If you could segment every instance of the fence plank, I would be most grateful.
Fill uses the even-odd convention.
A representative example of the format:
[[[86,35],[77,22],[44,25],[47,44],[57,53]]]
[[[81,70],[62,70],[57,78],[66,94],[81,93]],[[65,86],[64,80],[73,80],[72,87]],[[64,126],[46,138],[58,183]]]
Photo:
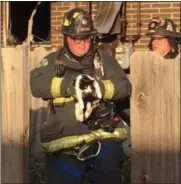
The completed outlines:
[[[42,100],[37,101],[31,97],[29,82],[30,71],[43,57],[52,50],[47,51],[45,48],[36,48],[31,52],[28,44],[24,44],[13,48],[2,48],[2,69],[1,73],[2,83],[2,93],[1,91],[2,99],[2,163],[2,183],[28,183],[28,155],[29,134],[30,120],[32,120],[36,126],[41,123],[40,118],[33,118],[37,112],[37,109],[41,109],[44,104]],[[30,134],[37,133],[30,131]],[[30,118],[30,112],[34,111],[31,114],[31,119]],[[37,128],[31,127],[35,130]]]
[[[138,51],[133,54],[131,58],[131,76],[130,76],[133,87],[133,91],[131,101],[131,117],[132,149],[133,153],[132,162],[132,183],[173,183],[180,183],[179,168],[180,162],[179,158],[180,150],[180,78],[180,66],[179,57],[175,60],[171,60],[165,59],[153,52],[147,51]]]
[[[2,110],[3,118],[6,117],[2,121],[2,161],[2,183],[19,183],[17,182],[23,183],[24,164],[23,149],[24,149],[23,140],[24,130],[23,108],[22,93],[23,95],[22,86],[21,72],[22,68],[21,66],[22,62],[22,51],[18,48],[8,48],[10,49],[2,48],[2,58],[3,62],[2,67],[2,92],[3,90],[2,97]],[[19,167],[19,173],[16,172]],[[11,170],[12,172],[8,172]]]

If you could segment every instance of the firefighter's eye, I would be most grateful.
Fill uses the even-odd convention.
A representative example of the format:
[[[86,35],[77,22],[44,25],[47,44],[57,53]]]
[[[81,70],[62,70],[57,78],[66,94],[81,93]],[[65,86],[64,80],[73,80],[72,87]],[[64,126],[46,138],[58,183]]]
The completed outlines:
[[[76,43],[81,43],[83,41],[85,43],[86,43],[90,42],[91,38],[90,36],[85,36],[87,37],[79,38],[75,37],[71,37],[74,41]]]

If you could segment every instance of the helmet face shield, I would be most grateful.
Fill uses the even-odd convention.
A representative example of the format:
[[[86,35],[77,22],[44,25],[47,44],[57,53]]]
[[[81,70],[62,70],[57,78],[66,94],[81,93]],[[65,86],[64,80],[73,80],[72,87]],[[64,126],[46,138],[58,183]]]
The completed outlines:
[[[93,28],[93,22],[91,17],[88,12],[84,11],[80,8],[75,8],[65,14],[63,23],[62,28],[62,34],[67,35],[69,35],[75,37],[80,37],[89,36],[97,34],[97,30]]]

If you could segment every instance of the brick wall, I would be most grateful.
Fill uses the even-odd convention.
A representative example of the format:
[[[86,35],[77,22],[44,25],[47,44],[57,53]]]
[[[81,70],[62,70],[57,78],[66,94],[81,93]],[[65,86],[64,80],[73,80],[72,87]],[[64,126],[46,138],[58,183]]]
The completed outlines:
[[[170,18],[180,27],[180,2],[161,2],[157,1],[159,2],[140,2],[140,9],[141,9],[140,13],[142,26],[141,27],[141,39],[135,44],[135,48],[138,49],[146,49],[147,47],[148,42],[149,38],[145,36],[146,31],[147,33],[148,23],[152,17],[157,16],[158,16],[161,18],[166,18],[164,17]],[[137,24],[137,3],[139,2],[127,2],[127,12],[128,26],[127,33],[128,35],[132,34],[136,34],[137,30],[136,26]]]
[[[147,32],[148,23],[153,16],[159,16],[160,18],[169,17],[167,18],[172,18],[179,27],[180,27],[180,2],[167,2],[169,1],[161,2],[158,1],[154,2],[142,2],[144,1],[138,3],[140,3],[140,9],[141,25],[142,23],[141,30],[141,39],[139,39],[139,41],[135,43],[135,49],[138,50],[143,50],[147,49],[148,40],[150,40],[145,36],[146,30]],[[51,36],[52,46],[57,48],[62,45],[63,37],[60,33],[61,26],[64,13],[71,9],[74,5],[78,7],[82,7],[86,10],[89,10],[89,3],[87,2],[52,2],[51,5],[51,22],[52,28]],[[127,7],[126,13],[127,11],[127,34],[128,36],[132,34],[135,35],[137,34],[137,8],[138,2],[125,2],[127,3],[126,7]],[[101,2],[92,2],[92,17],[94,18],[95,15],[97,10],[97,5]]]
[[[172,18],[179,27],[180,27],[180,4],[181,2],[175,2],[177,1],[169,2],[168,1],[162,2],[157,1],[155,2],[145,2],[143,1],[138,3],[140,3],[140,14],[142,26],[141,27],[141,39],[139,39],[139,41],[135,43],[135,48],[138,49],[145,49],[147,48],[148,40],[149,40],[145,35],[147,28],[149,20],[154,16],[158,16],[161,18],[168,17]],[[62,21],[63,16],[65,12],[66,12],[70,9],[74,7],[72,6],[82,7],[86,10],[89,10],[89,2],[87,1],[82,2],[78,1],[71,2],[67,2],[63,1],[65,2],[52,2],[51,5],[51,40],[52,46],[57,48],[61,46],[63,42],[63,37],[60,32]],[[127,12],[127,34],[128,36],[132,34],[137,34],[137,8],[138,2],[126,2]],[[97,11],[97,5],[101,2],[92,2],[92,11],[91,9],[93,20]],[[1,4],[1,45],[3,40],[2,38],[3,34],[2,21],[3,23],[2,8],[2,2]]]

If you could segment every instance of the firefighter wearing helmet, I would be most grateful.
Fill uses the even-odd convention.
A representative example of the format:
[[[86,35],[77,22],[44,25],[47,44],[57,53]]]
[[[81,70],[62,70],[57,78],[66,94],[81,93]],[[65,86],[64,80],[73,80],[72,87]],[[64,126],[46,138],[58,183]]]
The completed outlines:
[[[97,30],[93,28],[93,22],[91,18],[91,17],[88,12],[82,10],[77,8],[78,9],[74,9],[69,12],[65,14],[62,26],[62,33],[63,35],[67,35],[79,37],[82,37],[90,35],[95,35],[97,34]]]
[[[123,70],[114,58],[98,48],[94,42],[97,31],[93,26],[93,22],[89,13],[79,8],[74,8],[65,14],[63,19],[62,32],[64,36],[64,44],[62,48],[44,57],[38,66],[31,71],[30,84],[32,95],[37,98],[41,98],[49,101],[47,120],[41,131],[41,147],[46,154],[47,162],[47,176],[49,184],[80,184],[86,181],[93,183],[106,184],[114,183],[119,184],[123,182],[120,172],[125,156],[121,143],[126,140],[127,136],[126,128],[119,115],[116,113],[114,103],[117,100],[126,98],[130,95],[131,87],[130,83]]]
[[[151,37],[151,39],[149,45],[148,44],[149,49],[155,51],[159,53],[165,58],[175,58],[178,54],[178,44],[181,39],[181,35],[175,23],[170,19],[166,18],[162,20],[157,17],[154,17],[150,22],[148,26],[148,32],[145,34],[150,37]]]

